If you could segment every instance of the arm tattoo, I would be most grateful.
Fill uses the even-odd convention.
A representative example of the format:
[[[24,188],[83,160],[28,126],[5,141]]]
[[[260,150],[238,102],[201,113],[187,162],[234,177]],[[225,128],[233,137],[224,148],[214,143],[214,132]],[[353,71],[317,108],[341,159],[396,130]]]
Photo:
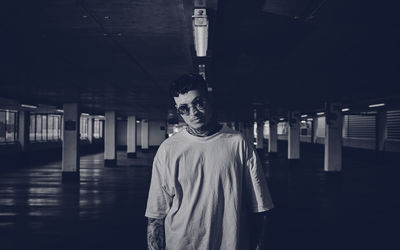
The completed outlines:
[[[164,250],[165,248],[165,240],[164,223],[164,219],[158,219],[148,218],[147,235],[148,250]]]

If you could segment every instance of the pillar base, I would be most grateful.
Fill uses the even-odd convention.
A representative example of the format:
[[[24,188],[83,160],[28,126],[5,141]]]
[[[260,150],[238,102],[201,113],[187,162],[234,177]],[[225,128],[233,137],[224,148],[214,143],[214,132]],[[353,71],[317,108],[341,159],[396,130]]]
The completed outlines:
[[[117,164],[116,159],[105,159],[104,162],[104,166],[107,167],[116,167]]]
[[[137,158],[136,152],[128,152],[127,154],[127,158]]]
[[[276,152],[268,152],[268,158],[273,159],[279,158],[278,157],[278,153]]]
[[[299,165],[300,165],[300,159],[288,159],[289,163],[290,168],[291,167],[295,167]]]
[[[62,172],[62,182],[65,183],[79,183],[80,181],[80,176],[79,172]]]
[[[141,149],[141,152],[146,153],[150,152],[149,151],[148,147],[147,149]]]

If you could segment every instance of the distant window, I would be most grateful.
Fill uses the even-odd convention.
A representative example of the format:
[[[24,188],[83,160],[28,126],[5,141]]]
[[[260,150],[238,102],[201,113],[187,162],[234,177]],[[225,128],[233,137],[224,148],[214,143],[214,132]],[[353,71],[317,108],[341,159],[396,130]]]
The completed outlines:
[[[326,124],[326,120],[325,116],[321,116],[323,117],[318,117],[316,121],[316,127],[317,125],[316,133],[316,137],[325,137],[325,130]]]
[[[286,122],[279,122],[277,125],[277,134],[280,135],[287,135],[288,133],[288,123]]]
[[[343,128],[343,137],[358,138],[375,139],[376,121],[376,119],[374,115],[345,115],[344,117]]]
[[[30,126],[29,131],[30,131],[29,135],[30,141],[54,141],[61,140],[61,115],[57,114],[31,114],[30,119]]]
[[[89,117],[87,116],[85,116],[81,115],[80,120],[80,139],[87,139],[88,137],[88,121]]]
[[[396,140],[400,140],[400,110],[389,110],[391,111],[387,111],[387,138],[390,139]]]
[[[29,137],[30,141],[34,141],[35,140],[36,124],[36,117],[35,115],[31,115],[30,118],[30,127],[29,132],[30,130]]]
[[[11,143],[17,141],[17,124],[17,114],[19,114],[15,111],[4,110],[0,110],[0,143]]]
[[[300,124],[300,135],[303,136],[311,136],[311,130],[312,126],[311,125],[311,121],[306,120],[302,120]]]
[[[104,121],[103,120],[95,119],[94,118],[93,133],[93,137],[97,139],[103,138],[103,125]]]

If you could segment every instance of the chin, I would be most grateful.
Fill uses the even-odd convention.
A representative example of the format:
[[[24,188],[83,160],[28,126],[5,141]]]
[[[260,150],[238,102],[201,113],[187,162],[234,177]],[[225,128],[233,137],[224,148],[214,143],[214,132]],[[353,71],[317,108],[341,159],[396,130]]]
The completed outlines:
[[[191,128],[198,129],[203,127],[206,125],[203,123],[196,123],[194,124],[188,124]]]

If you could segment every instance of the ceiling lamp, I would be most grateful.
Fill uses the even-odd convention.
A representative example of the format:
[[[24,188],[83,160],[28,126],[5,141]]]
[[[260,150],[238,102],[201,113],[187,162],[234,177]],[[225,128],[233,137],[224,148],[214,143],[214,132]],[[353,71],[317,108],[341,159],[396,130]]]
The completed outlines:
[[[369,108],[381,107],[387,105],[384,103],[379,103],[377,104],[373,104],[369,105]]]
[[[194,9],[194,14],[192,17],[193,28],[194,36],[194,41],[196,53],[197,57],[205,57],[207,52],[208,42],[208,28],[209,24],[208,19],[206,13],[206,9],[200,8],[202,9]]]
[[[33,105],[23,104],[21,104],[21,107],[24,108],[37,109],[37,106]]]

